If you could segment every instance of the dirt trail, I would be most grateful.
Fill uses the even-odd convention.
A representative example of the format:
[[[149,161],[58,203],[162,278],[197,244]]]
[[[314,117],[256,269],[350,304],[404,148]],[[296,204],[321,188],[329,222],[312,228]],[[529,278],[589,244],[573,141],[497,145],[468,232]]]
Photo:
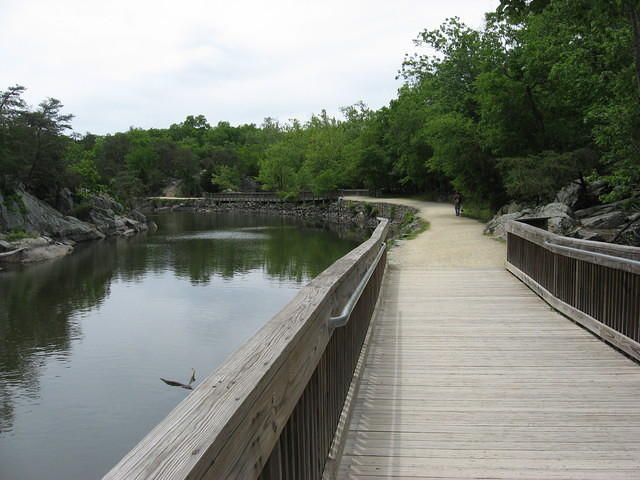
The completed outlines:
[[[389,263],[393,265],[406,266],[460,267],[503,267],[506,256],[506,245],[483,235],[483,224],[471,219],[463,217],[456,217],[453,206],[448,204],[396,198],[391,199],[363,197],[349,197],[350,200],[362,200],[372,202],[381,202],[407,205],[418,209],[420,216],[431,224],[430,229],[411,240],[399,241],[389,254]]]

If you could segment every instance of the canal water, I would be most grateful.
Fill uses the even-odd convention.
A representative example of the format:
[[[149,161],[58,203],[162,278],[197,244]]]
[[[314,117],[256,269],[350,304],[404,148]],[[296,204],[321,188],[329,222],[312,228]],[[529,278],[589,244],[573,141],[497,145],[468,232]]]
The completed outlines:
[[[127,239],[113,239],[79,247],[72,255],[42,264],[0,272],[0,480],[74,480],[100,478],[190,391],[165,385],[159,377],[186,383],[195,368],[197,385],[290,300],[302,286],[362,240],[363,232],[332,231],[324,227],[271,217],[226,214],[210,215],[175,213],[157,216],[158,231]]]

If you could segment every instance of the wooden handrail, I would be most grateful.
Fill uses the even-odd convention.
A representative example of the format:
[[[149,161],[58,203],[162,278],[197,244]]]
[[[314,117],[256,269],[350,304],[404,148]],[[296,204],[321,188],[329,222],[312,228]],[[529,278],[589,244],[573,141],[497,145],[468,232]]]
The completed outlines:
[[[228,202],[248,201],[257,202],[283,202],[285,201],[294,202],[333,200],[338,199],[339,193],[334,191],[319,194],[315,194],[311,192],[302,192],[292,197],[285,199],[274,192],[262,192],[244,193],[240,192],[224,193],[206,193],[204,198],[215,201]]]
[[[347,325],[351,315],[353,312],[358,301],[366,288],[371,277],[375,273],[380,261],[386,252],[386,243],[383,243],[381,246],[377,255],[362,279],[343,308],[342,312],[338,316],[333,316],[328,319],[328,326],[332,328],[339,328]]]
[[[380,218],[380,223],[369,239],[333,264],[301,290],[294,299],[269,321],[216,371],[210,375],[107,474],[103,479],[183,479],[320,478],[373,310],[384,271],[384,259],[359,301],[347,327],[333,330],[327,326],[327,317],[340,311],[377,255],[388,231],[388,221]]]
[[[544,241],[544,246],[554,253],[564,253],[566,256],[586,261],[590,263],[594,263],[632,272],[640,273],[640,261],[629,259],[624,257],[585,250],[579,248],[562,245],[548,241]]]
[[[371,194],[369,190],[367,189],[339,189],[337,193],[341,196],[370,196]]]
[[[547,231],[518,221],[510,221],[506,227],[507,233],[512,233],[520,237],[538,245],[543,246],[544,242],[550,242],[569,247],[577,248],[586,252],[595,252],[633,260],[640,261],[640,248],[595,241],[572,238],[559,235]]]
[[[560,236],[520,222],[510,222],[507,226],[507,268],[555,308],[597,335],[640,361],[640,248],[582,240]]]

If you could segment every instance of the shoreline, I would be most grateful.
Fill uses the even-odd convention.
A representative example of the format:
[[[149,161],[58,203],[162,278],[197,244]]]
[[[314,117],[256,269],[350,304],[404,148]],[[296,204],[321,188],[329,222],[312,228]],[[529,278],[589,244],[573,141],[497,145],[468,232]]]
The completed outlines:
[[[219,201],[203,198],[152,197],[137,207],[146,214],[170,211],[188,211],[201,214],[223,212],[238,212],[314,220],[335,224],[344,224],[356,226],[362,228],[375,228],[378,223],[377,217],[383,217],[389,219],[390,227],[390,238],[396,238],[420,229],[422,225],[421,221],[418,217],[418,209],[405,204],[392,204],[369,198],[344,197],[334,201],[281,202],[263,201]]]
[[[134,211],[150,214],[171,211],[183,211],[201,214],[224,212],[250,213],[310,220],[337,225],[348,225],[360,228],[376,228],[378,216],[388,218],[390,223],[390,238],[394,239],[420,230],[423,224],[419,218],[417,209],[406,205],[396,205],[364,199],[342,198],[334,201],[286,202],[230,201],[222,202],[204,198],[153,197],[138,203]],[[38,263],[68,255],[74,251],[74,247],[79,240],[63,234],[54,236],[48,233],[46,224],[39,233],[33,233],[23,238],[13,241],[0,237],[3,249],[0,253],[0,271],[3,264],[21,265]],[[139,216],[134,220],[122,216],[124,229],[117,229],[104,233],[90,224],[97,233],[92,237],[83,239],[82,243],[88,243],[110,236],[132,237],[155,226]],[[65,217],[65,219],[84,223],[74,217]]]

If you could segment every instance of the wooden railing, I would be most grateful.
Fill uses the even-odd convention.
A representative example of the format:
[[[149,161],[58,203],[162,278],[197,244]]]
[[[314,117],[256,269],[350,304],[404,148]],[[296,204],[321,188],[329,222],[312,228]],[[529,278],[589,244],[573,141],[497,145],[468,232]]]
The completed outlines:
[[[192,197],[195,198],[202,198],[218,202],[258,202],[271,203],[294,202],[305,202],[332,201],[344,196],[365,196],[369,195],[369,190],[365,189],[342,189],[318,194],[311,192],[302,192],[294,196],[288,197],[283,197],[274,192],[243,192],[213,193],[203,192],[202,197]],[[148,200],[174,200],[178,201],[187,199],[184,197],[147,197]]]
[[[367,189],[341,189],[337,191],[340,196],[370,196],[371,194],[369,190]]]
[[[234,193],[204,193],[204,197],[211,200],[221,202],[282,202],[286,201],[291,202],[297,202],[320,201],[335,200],[340,196],[337,191],[315,194],[311,192],[302,192],[292,197],[284,198],[273,192]]]
[[[512,222],[508,225],[507,268],[555,308],[628,354],[640,360],[640,248],[574,239],[557,235],[524,223]]]
[[[386,250],[380,255],[388,229],[388,220],[383,219],[369,239],[335,263],[304,287],[293,300],[217,370],[207,378],[104,477],[109,480],[160,479],[321,479],[329,458],[332,444],[377,299],[386,262]],[[346,326],[334,329],[328,324],[332,315],[338,315],[349,301],[363,278],[371,270],[371,276],[360,296]]]

